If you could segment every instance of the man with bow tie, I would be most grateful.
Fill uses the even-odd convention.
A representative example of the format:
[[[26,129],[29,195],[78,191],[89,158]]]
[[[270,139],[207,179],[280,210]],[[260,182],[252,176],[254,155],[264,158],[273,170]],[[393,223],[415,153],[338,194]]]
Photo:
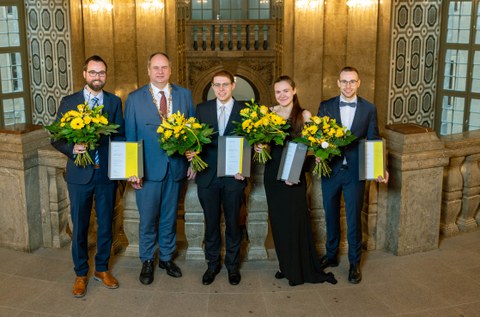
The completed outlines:
[[[102,89],[106,85],[107,71],[107,63],[99,56],[95,55],[90,57],[84,62],[83,75],[86,84],[83,89],[62,99],[57,114],[57,121],[70,110],[76,110],[78,105],[86,103],[89,107],[104,106],[102,111],[108,115],[109,122],[119,125],[118,132],[110,136],[101,136],[97,149],[89,152],[95,164],[84,167],[74,165],[75,156],[88,150],[83,144],[69,144],[63,139],[51,142],[53,146],[68,157],[65,178],[67,183],[73,227],[72,232],[72,254],[76,276],[72,291],[74,297],[83,297],[87,290],[89,265],[88,260],[88,232],[93,201],[95,198],[95,206],[97,225],[97,252],[95,258],[95,268],[94,279],[103,283],[106,288],[114,289],[119,287],[119,283],[109,270],[109,263],[112,241],[112,225],[116,196],[117,182],[109,179],[108,174],[108,160],[109,140],[123,141],[125,129],[121,99],[117,96]]]
[[[359,72],[354,67],[344,67],[340,72],[337,84],[340,90],[340,95],[320,103],[318,115],[334,118],[341,125],[346,127],[358,138],[347,146],[342,148],[342,155],[334,157],[329,164],[332,169],[330,176],[322,176],[322,190],[325,213],[327,239],[326,244],[326,255],[320,260],[323,268],[338,266],[338,251],[340,239],[340,203],[342,192],[344,197],[347,223],[348,256],[350,264],[348,279],[350,283],[359,284],[362,278],[360,264],[362,248],[362,229],[361,216],[365,187],[365,180],[359,180],[359,140],[365,139],[370,140],[380,139],[377,120],[377,111],[375,105],[356,95],[360,85]],[[380,177],[375,181],[387,183],[388,179],[388,172],[385,172],[385,179]]]

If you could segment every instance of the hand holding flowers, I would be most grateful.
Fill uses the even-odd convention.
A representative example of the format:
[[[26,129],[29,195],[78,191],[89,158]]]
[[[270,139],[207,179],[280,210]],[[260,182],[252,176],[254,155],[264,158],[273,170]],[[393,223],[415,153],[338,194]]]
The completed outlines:
[[[52,140],[57,141],[64,138],[70,144],[83,145],[78,148],[74,163],[77,166],[85,167],[90,164],[94,163],[88,151],[96,149],[98,145],[99,140],[102,135],[109,135],[113,133],[117,133],[118,124],[109,124],[107,113],[102,113],[103,105],[95,107],[91,109],[86,102],[77,106],[77,110],[71,110],[65,113],[60,120],[50,125],[44,127],[50,132]]]
[[[202,149],[202,145],[211,143],[211,136],[213,133],[213,129],[206,124],[200,124],[196,118],[192,117],[186,119],[183,114],[179,111],[171,115],[166,119],[162,123],[157,130],[159,134],[159,140],[161,148],[170,156],[177,152],[181,155],[186,155],[191,163],[193,171],[196,172],[203,170],[208,166],[199,156]],[[194,155],[190,152],[195,152],[195,155]]]
[[[283,145],[284,140],[288,134],[287,130],[289,126],[284,118],[269,110],[265,105],[258,106],[252,98],[251,104],[247,103],[247,107],[241,110],[242,122],[238,123],[235,131],[237,135],[245,136],[250,146],[256,144],[263,144],[259,152],[255,151],[253,159],[263,164],[269,159],[271,158],[265,145],[273,141],[278,145]]]
[[[331,169],[328,163],[332,158],[334,156],[340,156],[341,152],[340,148],[349,144],[356,138],[350,131],[336,123],[336,120],[326,116],[323,117],[313,116],[310,122],[305,123],[304,127],[302,130],[301,137],[295,139],[294,141],[304,143],[313,151],[316,158],[316,165],[312,174],[319,176],[330,176]]]

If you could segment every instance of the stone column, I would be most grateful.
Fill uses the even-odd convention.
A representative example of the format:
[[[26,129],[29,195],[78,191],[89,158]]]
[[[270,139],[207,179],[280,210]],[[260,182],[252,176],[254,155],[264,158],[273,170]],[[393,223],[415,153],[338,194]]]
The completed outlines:
[[[460,213],[462,206],[462,200],[463,178],[461,171],[461,166],[466,157],[460,156],[462,157],[451,157],[449,166],[445,170],[443,182],[443,188],[442,203],[441,216],[440,231],[443,236],[448,237],[458,234],[459,229],[456,223],[457,218]]]
[[[41,126],[20,124],[0,130],[0,200],[2,204],[2,212],[0,212],[0,246],[25,251],[31,251],[43,246],[42,224],[38,175],[38,160],[37,149],[49,143],[48,135]]]
[[[251,182],[251,190],[247,200],[247,207],[248,213],[247,224],[247,228],[249,240],[247,260],[258,260],[267,259],[268,255],[265,247],[265,243],[268,232],[268,209],[263,181],[264,169],[264,164],[252,164],[252,172],[250,180]]]
[[[412,124],[388,125],[386,131],[387,145],[389,153],[389,165],[390,177],[387,210],[386,239],[385,248],[397,255],[405,255],[434,249],[438,248],[444,166],[448,166],[449,158],[448,153],[445,149],[443,144],[432,129]]]
[[[203,242],[205,233],[204,222],[204,217],[203,210],[200,204],[197,193],[197,186],[195,181],[189,181],[185,199],[185,233],[188,243],[188,247],[186,253],[186,260],[205,260],[205,257],[203,247]]]

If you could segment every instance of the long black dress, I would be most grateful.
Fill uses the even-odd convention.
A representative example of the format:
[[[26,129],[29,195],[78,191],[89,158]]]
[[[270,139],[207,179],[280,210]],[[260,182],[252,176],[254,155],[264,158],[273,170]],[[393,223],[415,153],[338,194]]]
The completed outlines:
[[[320,267],[320,261],[314,243],[307,204],[306,191],[306,180],[304,172],[300,178],[300,183],[290,186],[285,184],[285,181],[276,180],[283,148],[282,146],[273,145],[270,152],[272,159],[266,162],[264,176],[264,182],[268,206],[273,238],[281,272],[282,272],[292,285],[302,284],[306,282],[313,283],[322,283],[326,281],[335,284],[336,281],[332,273],[325,273]]]

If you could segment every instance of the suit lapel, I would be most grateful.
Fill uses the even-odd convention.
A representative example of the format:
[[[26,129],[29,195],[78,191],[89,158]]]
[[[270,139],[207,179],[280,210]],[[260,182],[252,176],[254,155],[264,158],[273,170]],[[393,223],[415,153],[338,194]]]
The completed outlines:
[[[340,111],[340,107],[339,103],[340,101],[340,97],[336,97],[334,101],[332,112],[333,112],[333,119],[334,117],[339,125],[343,125],[342,123]]]
[[[364,121],[363,119],[364,113],[362,110],[363,102],[361,98],[357,96],[357,105],[355,110],[355,114],[353,119],[350,131],[352,131],[353,134],[356,134],[353,132],[357,131],[357,127],[359,123]]]

